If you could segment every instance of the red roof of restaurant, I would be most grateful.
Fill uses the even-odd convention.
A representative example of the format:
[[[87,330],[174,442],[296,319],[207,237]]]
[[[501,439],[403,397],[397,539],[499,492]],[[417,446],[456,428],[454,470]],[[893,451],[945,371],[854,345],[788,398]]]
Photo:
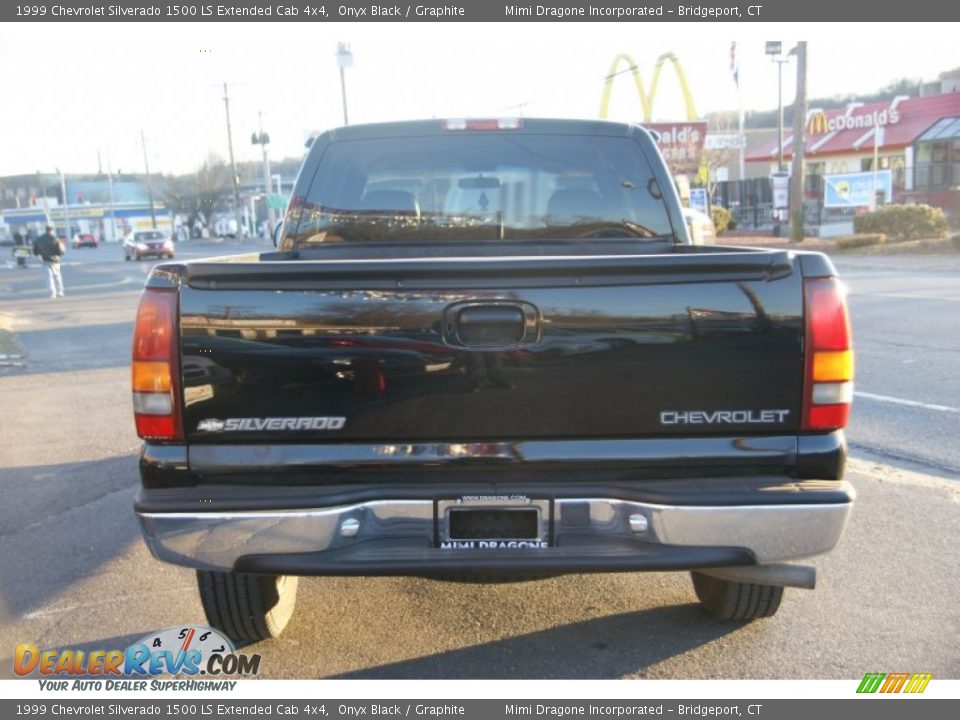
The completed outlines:
[[[960,116],[960,92],[955,92],[904,99],[894,106],[899,116],[898,123],[885,125],[880,148],[886,150],[899,149],[908,146],[940,118],[955,116]],[[815,135],[805,134],[805,153],[807,157],[814,157],[872,151],[874,139],[873,128],[868,126],[841,130]],[[844,108],[823,111],[829,121],[849,113],[853,117],[871,115],[891,110],[892,100],[865,104],[850,109]],[[775,140],[746,155],[747,162],[768,162],[777,158],[777,144]],[[793,128],[784,128],[784,158],[792,157]]]

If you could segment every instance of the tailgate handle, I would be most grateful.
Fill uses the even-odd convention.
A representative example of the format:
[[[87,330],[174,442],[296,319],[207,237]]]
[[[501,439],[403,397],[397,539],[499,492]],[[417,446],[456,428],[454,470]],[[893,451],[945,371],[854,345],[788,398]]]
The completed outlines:
[[[530,334],[529,310],[521,304],[507,303],[486,304],[479,303],[463,305],[457,308],[452,314],[453,325],[450,339],[463,346],[472,347],[500,348],[515,346],[536,338],[536,324],[533,325],[534,332]]]

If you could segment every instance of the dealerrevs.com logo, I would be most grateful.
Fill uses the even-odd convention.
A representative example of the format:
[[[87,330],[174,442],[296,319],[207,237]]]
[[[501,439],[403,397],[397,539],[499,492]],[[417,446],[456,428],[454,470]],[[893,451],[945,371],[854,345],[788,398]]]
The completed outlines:
[[[875,693],[892,694],[899,693],[916,694],[923,693],[932,678],[932,674],[928,673],[866,673],[856,692],[870,694]]]
[[[19,677],[38,677],[43,690],[232,690],[237,683],[223,678],[248,677],[258,675],[261,658],[259,654],[239,654],[231,641],[215,629],[204,626],[178,626],[151,633],[124,649],[71,650],[41,649],[33,643],[17,644],[14,656],[14,674]],[[187,676],[190,680],[165,680],[151,679],[160,676]]]

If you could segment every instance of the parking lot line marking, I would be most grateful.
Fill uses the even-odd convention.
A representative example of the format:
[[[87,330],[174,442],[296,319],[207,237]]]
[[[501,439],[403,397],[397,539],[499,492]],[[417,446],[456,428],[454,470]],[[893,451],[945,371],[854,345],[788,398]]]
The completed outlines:
[[[921,295],[913,293],[904,293],[888,292],[884,293],[862,292],[851,291],[850,295],[855,295],[865,297],[876,297],[892,299],[924,300],[935,301],[945,301],[960,302],[960,297],[944,295],[943,296]]]
[[[133,281],[130,277],[126,277],[119,280],[109,282],[84,285],[69,285],[65,288],[70,293],[81,291],[119,287],[131,284]],[[4,293],[0,293],[0,298],[13,300],[26,299],[41,298],[49,296],[49,291],[44,289],[31,289]]]
[[[19,616],[23,620],[32,620],[48,616],[87,610],[107,604],[113,605],[118,601],[135,600],[140,596],[121,596],[116,598],[106,599],[91,602],[65,605],[59,604],[43,607]],[[150,595],[182,594],[194,586],[171,588],[161,590],[150,591]]]
[[[960,408],[942,405],[927,403],[865,392],[857,391],[853,394],[857,397],[895,404],[931,410],[941,412],[960,414]]]

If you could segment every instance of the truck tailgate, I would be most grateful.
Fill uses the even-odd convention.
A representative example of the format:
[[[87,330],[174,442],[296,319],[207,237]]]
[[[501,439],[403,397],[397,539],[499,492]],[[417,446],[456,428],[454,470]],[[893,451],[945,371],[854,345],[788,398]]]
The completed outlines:
[[[637,437],[787,433],[798,430],[803,370],[803,295],[799,260],[785,251],[736,251],[720,249],[651,256],[191,263],[186,266],[180,297],[181,359],[185,432],[189,442],[456,441]]]

